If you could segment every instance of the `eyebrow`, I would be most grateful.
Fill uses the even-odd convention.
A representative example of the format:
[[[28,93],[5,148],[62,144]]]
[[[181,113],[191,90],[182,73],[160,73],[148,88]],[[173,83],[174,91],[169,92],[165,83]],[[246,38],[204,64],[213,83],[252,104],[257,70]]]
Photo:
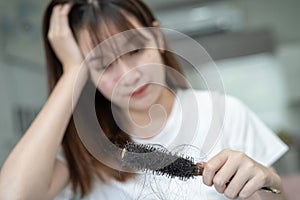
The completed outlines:
[[[130,36],[123,45],[126,45],[127,43],[131,43],[132,40],[134,42],[132,43],[138,44],[142,44],[140,45],[144,44],[144,43],[149,41],[149,38],[145,37],[143,34],[139,33],[135,34],[131,34]]]

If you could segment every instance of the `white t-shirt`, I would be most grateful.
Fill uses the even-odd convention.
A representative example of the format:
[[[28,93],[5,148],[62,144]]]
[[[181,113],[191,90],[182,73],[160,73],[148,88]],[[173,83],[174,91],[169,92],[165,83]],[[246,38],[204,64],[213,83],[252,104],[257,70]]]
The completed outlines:
[[[231,96],[208,92],[209,91],[186,90],[178,90],[176,100],[173,105],[172,111],[163,130],[155,136],[149,139],[143,139],[133,138],[134,141],[140,143],[150,143],[162,145],[172,152],[193,157],[197,161],[207,161],[222,150],[227,149],[242,151],[258,162],[266,166],[270,166],[288,150],[287,146],[268,128],[258,119],[256,115],[237,99]],[[92,192],[83,199],[96,200],[100,199],[109,200],[135,200],[139,199],[148,200],[162,199],[167,200],[185,199],[218,200],[227,199],[222,195],[215,191],[214,187],[208,187],[202,183],[202,178],[198,177],[184,181],[174,178],[168,178],[164,176],[154,175],[151,173],[139,174],[133,179],[125,183],[121,183],[117,181],[112,181],[108,184],[103,183],[96,177]],[[63,199],[71,199],[72,193],[69,184],[60,195],[56,196],[56,200]],[[58,158],[65,162],[62,153],[58,153]]]

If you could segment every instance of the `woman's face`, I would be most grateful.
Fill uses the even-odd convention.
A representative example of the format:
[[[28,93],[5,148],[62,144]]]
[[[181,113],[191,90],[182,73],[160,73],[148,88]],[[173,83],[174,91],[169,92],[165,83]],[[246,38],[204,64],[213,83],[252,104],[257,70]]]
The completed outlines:
[[[115,104],[124,109],[127,108],[131,110],[145,110],[149,109],[151,105],[158,103],[162,93],[166,87],[165,72],[160,48],[163,46],[158,38],[153,36],[154,35],[147,31],[137,31],[141,34],[142,32],[142,37],[132,34],[132,37],[120,37],[112,42],[107,42],[108,46],[102,43],[101,47],[101,54],[94,53],[99,51],[95,51],[98,47],[93,50],[93,45],[86,39],[90,38],[87,30],[82,29],[78,37],[79,45],[86,60],[87,65],[90,70],[92,80],[95,84],[100,92],[108,99]],[[136,19],[132,17],[129,17],[130,22],[137,28],[141,27]],[[117,53],[112,48],[116,49],[120,49],[126,54],[114,55]],[[113,58],[110,64],[103,65],[103,60],[108,60]],[[144,47],[153,47],[151,48],[142,48]],[[94,51],[93,55],[89,54]]]

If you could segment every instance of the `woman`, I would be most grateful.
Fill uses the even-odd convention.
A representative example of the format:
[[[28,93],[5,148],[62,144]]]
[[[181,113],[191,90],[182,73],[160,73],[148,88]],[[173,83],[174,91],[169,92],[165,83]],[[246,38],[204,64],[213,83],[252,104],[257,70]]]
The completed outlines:
[[[96,158],[83,140],[77,124],[83,124],[85,137],[93,129],[89,124],[89,115],[80,114],[77,110],[85,111],[90,102],[85,99],[85,92],[89,87],[96,88],[94,96],[96,115],[102,130],[111,143],[122,149],[128,141],[147,143],[158,143],[168,147],[168,144],[188,144],[201,148],[207,133],[208,119],[212,114],[210,107],[212,103],[207,92],[187,90],[180,68],[173,54],[165,50],[167,46],[163,33],[156,29],[144,30],[139,28],[148,27],[159,27],[158,23],[147,7],[139,0],[54,0],[49,4],[44,17],[44,39],[47,61],[50,95],[46,103],[34,121],[9,156],[1,169],[0,188],[0,199],[51,199],[58,195],[67,195],[63,198],[71,198],[73,191],[88,199],[167,199],[184,198],[188,199],[205,198],[209,199],[242,198],[284,199],[284,195],[269,193],[259,189],[263,187],[269,187],[282,191],[280,177],[269,166],[288,149],[243,104],[233,97],[225,96],[227,112],[220,135],[204,159],[207,163],[200,163],[204,168],[203,179],[196,179],[186,182],[180,182],[163,177],[155,178],[119,170],[109,162],[110,156]],[[177,127],[181,105],[198,110],[199,129],[195,130],[190,129],[191,121],[182,119],[189,131],[178,131],[182,127]],[[110,37],[128,30],[133,30],[133,34],[124,34],[110,41]],[[194,133],[192,141],[185,142],[187,132]],[[196,100],[197,107],[193,108],[189,94]],[[64,152],[57,153],[61,144]],[[169,191],[160,190],[160,185]],[[201,187],[201,181],[206,185]]]

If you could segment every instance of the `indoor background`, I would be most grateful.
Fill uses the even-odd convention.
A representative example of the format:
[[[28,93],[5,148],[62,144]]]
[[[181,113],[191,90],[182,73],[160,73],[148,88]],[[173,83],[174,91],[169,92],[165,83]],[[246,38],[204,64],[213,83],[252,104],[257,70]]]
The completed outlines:
[[[290,146],[289,152],[275,165],[278,171],[285,179],[292,197],[293,188],[300,184],[300,178],[296,179],[294,175],[299,174],[300,164],[300,64],[300,28],[298,20],[300,19],[300,0],[294,0],[201,0],[145,0],[157,16],[162,26],[177,30],[190,36],[201,44],[216,63],[223,80],[226,93],[236,96],[244,102],[276,133]],[[48,1],[22,0],[0,1],[1,10],[0,15],[0,116],[0,167],[8,154],[23,134],[34,117],[46,101],[47,93],[47,84],[43,49],[41,35],[41,26],[42,14]],[[195,76],[191,68],[185,67],[185,72],[195,88],[206,88],[202,80]],[[184,45],[184,41],[175,41],[174,45]]]

